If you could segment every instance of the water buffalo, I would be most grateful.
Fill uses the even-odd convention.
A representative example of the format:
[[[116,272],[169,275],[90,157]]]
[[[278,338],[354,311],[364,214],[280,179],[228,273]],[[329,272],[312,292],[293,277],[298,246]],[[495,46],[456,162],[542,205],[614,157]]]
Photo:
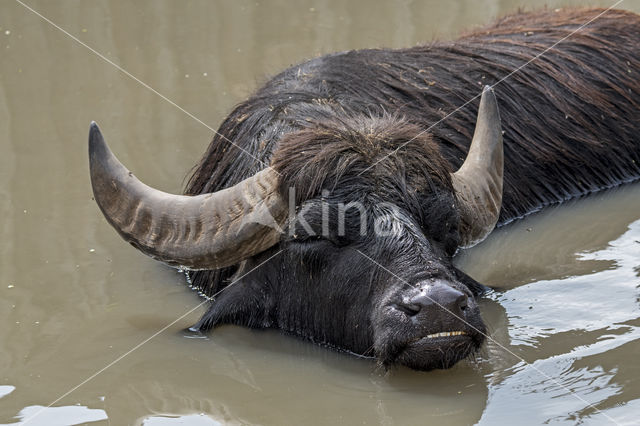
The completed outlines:
[[[485,287],[451,265],[455,251],[483,240],[494,228],[554,203],[637,179],[640,173],[640,17],[630,12],[583,9],[518,13],[454,40],[400,50],[376,49],[343,52],[320,57],[285,70],[236,107],[224,121],[190,180],[183,196],[167,194],[143,185],[111,154],[96,125],[92,125],[89,141],[91,177],[95,198],[103,213],[123,238],[148,255],[170,265],[189,269],[193,285],[207,295],[218,294],[194,329],[205,331],[225,323],[257,328],[276,328],[322,345],[376,358],[383,366],[402,365],[417,369],[447,368],[478,350],[486,336],[476,299]],[[526,64],[559,41],[555,47]]]

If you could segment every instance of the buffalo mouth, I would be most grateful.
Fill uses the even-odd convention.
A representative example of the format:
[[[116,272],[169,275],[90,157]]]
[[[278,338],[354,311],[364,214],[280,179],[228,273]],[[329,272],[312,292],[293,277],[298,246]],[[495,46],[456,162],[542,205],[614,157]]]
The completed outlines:
[[[478,351],[484,341],[482,334],[459,330],[437,332],[415,337],[396,347],[394,354],[382,360],[384,366],[403,365],[412,369],[426,371],[437,369],[449,369],[458,362],[470,356]]]
[[[424,338],[429,339],[434,339],[442,337],[450,337],[467,335],[467,333],[463,331],[452,331],[448,332],[442,332],[431,334],[428,335],[421,338],[414,339],[414,341],[419,340]]]

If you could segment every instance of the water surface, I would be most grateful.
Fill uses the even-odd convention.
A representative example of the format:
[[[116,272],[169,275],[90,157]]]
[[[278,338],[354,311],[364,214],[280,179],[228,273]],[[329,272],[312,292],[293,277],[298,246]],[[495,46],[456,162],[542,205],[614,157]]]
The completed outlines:
[[[201,155],[224,115],[270,76],[289,65],[327,52],[364,47],[406,47],[438,37],[446,38],[523,5],[517,1],[402,1],[398,2],[340,1],[148,1],[127,3],[114,1],[27,1],[31,7],[190,113],[190,117],[15,1],[0,1],[0,423],[39,425],[88,424],[203,425],[232,424],[447,424],[634,423],[640,408],[640,186],[632,185],[550,209],[496,231],[486,242],[460,255],[458,263],[471,275],[496,289],[480,302],[493,339],[477,358],[448,370],[423,373],[400,369],[386,373],[369,361],[326,350],[274,332],[256,332],[236,327],[223,327],[206,339],[193,339],[181,332],[203,313],[199,298],[184,286],[184,276],[141,255],[117,237],[91,198],[86,151],[88,123],[97,120],[118,157],[143,180],[166,191],[179,192],[185,176]],[[640,13],[640,1],[625,0],[620,6]],[[582,2],[548,1],[550,8]],[[168,330],[150,338],[180,317]],[[526,2],[528,9],[543,2]]]

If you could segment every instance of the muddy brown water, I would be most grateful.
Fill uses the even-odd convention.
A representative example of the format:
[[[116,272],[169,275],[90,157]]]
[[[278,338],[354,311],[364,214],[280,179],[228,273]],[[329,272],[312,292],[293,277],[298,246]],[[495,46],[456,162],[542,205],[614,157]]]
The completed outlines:
[[[555,207],[497,230],[486,242],[459,255],[458,262],[472,277],[498,288],[482,300],[483,315],[490,327],[492,340],[477,358],[448,370],[423,373],[400,369],[385,374],[368,361],[330,351],[274,332],[254,332],[236,327],[223,327],[207,338],[191,339],[180,331],[195,322],[204,309],[179,273],[148,259],[119,239],[91,200],[86,151],[88,123],[97,120],[118,157],[146,182],[167,191],[180,192],[184,177],[205,149],[214,129],[229,109],[277,71],[306,58],[333,51],[366,47],[400,47],[447,37],[523,5],[530,9],[539,3],[501,0],[372,2],[366,1],[240,1],[134,2],[26,1],[31,7],[189,112],[190,116],[129,77],[17,2],[0,1],[0,423],[39,425],[93,424],[198,425],[231,424],[401,424],[635,424],[640,414],[640,186],[630,185]],[[625,0],[620,7],[640,12],[640,1]],[[553,8],[581,2],[548,1]],[[609,6],[612,2],[589,2]]]

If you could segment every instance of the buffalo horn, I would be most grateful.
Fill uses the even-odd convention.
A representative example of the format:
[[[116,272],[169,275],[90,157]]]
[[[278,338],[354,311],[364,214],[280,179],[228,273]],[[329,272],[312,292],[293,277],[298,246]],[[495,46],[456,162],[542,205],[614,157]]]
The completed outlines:
[[[270,167],[233,186],[214,193],[191,196],[173,195],[156,190],[142,183],[118,161],[107,146],[97,125],[92,122],[89,137],[90,174],[95,199],[107,220],[123,238],[144,253],[171,266],[193,269],[214,269],[233,265],[276,244],[280,240],[280,226],[286,218],[286,205],[277,192],[277,173]]]
[[[458,206],[460,213],[460,223],[459,228],[462,247],[470,247],[485,239],[494,228],[498,220],[502,202],[503,180],[503,142],[500,117],[495,96],[491,87],[487,86],[483,90],[474,134],[468,155],[459,170],[452,174],[452,180],[458,201]]]

